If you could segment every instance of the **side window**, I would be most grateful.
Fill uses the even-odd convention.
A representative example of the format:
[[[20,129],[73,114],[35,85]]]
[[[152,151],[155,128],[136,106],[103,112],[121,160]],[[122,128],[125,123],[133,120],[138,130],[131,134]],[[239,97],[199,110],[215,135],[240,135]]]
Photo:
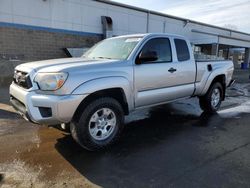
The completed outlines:
[[[190,55],[189,50],[187,44],[185,40],[178,39],[174,39],[175,44],[176,48],[177,55],[178,61],[186,61],[190,59]]]
[[[171,62],[172,60],[172,55],[170,42],[168,38],[155,38],[157,39],[152,39],[147,42],[144,46],[141,52],[141,53],[152,52],[152,51],[156,52],[158,59],[155,61],[150,61],[156,63]]]

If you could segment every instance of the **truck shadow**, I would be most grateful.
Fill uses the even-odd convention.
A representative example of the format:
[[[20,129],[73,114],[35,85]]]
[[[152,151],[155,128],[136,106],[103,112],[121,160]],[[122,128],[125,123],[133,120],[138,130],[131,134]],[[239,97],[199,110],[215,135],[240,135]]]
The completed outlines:
[[[2,109],[0,109],[0,120],[3,119],[18,119],[19,117],[19,115],[17,113]]]
[[[204,159],[206,153],[202,152],[202,148],[200,148],[201,134],[213,134],[210,129],[213,124],[223,127],[223,119],[217,114],[211,116],[206,114],[197,115],[183,114],[173,114],[171,106],[163,106],[163,107],[151,109],[148,113],[148,116],[143,119],[132,121],[126,124],[125,129],[120,141],[106,151],[94,152],[90,152],[83,149],[74,141],[70,135],[58,139],[55,147],[68,162],[84,176],[92,182],[104,187],[116,187],[128,185],[132,187],[147,187],[155,181],[165,182],[165,183],[178,176],[181,171],[195,166],[197,160]]]

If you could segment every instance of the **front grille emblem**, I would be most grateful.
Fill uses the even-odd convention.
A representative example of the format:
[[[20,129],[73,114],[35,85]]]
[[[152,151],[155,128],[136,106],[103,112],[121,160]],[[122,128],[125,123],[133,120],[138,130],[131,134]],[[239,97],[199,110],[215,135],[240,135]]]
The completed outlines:
[[[14,75],[14,80],[15,78],[16,83],[20,84],[21,80],[22,74],[23,73],[19,72]]]
[[[24,89],[28,89],[32,87],[32,84],[29,76],[28,73],[15,70],[13,78],[14,83],[15,83],[21,87],[26,88]]]

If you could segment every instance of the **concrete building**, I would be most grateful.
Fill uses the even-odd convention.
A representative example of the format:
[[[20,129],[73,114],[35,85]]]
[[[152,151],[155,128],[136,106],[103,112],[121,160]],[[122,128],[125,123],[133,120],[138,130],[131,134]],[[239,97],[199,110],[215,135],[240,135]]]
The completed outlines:
[[[250,34],[210,25],[186,19],[176,17],[152,11],[103,0],[8,0],[0,0],[0,59],[9,60],[23,60],[21,61],[66,57],[65,48],[78,48],[89,47],[106,36],[148,32],[173,33],[183,35],[189,38],[191,42],[195,45],[196,53],[201,54],[209,54],[226,58],[230,58],[230,49],[235,48],[245,48],[245,62],[250,62]],[[236,60],[234,65],[238,66]]]

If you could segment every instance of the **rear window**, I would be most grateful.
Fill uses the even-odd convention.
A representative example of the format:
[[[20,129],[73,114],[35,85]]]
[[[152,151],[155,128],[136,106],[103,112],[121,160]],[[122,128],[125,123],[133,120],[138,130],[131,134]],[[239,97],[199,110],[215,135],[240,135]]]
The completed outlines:
[[[190,59],[190,55],[188,47],[186,41],[181,39],[174,39],[175,44],[176,48],[177,55],[178,61],[186,61]]]

